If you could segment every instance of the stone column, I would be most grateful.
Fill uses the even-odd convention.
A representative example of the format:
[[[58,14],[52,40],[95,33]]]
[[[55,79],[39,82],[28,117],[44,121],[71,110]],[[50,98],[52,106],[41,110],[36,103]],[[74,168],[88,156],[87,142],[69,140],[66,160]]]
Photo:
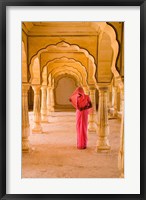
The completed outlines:
[[[117,112],[118,102],[117,101],[118,97],[117,93],[118,91],[118,87],[116,86],[115,85],[113,89],[114,95],[113,94],[114,99],[113,102],[114,100],[113,104],[114,102],[113,109],[114,107],[113,115],[116,116],[117,116]]]
[[[98,86],[99,92],[99,102],[98,115],[97,132],[98,136],[97,145],[97,151],[106,151],[110,150],[109,140],[108,139],[109,132],[108,117],[108,111],[107,102],[108,98],[107,94],[108,90],[108,86]]]
[[[29,139],[28,140],[30,133],[29,117],[28,112],[28,91],[30,86],[27,84],[22,84],[22,151],[25,152],[29,152],[30,148]]]
[[[36,86],[32,86],[32,87],[34,91],[34,106],[33,110],[34,118],[34,125],[32,131],[35,132],[41,133],[42,131],[41,122],[40,124],[41,120],[40,105],[40,85],[34,85]]]
[[[109,87],[108,96],[108,110],[109,108],[109,111],[112,106],[112,86]]]
[[[42,93],[41,98],[41,121],[44,122],[48,122],[47,113],[47,86],[42,86],[41,89]]]
[[[114,87],[112,85],[112,92],[111,90],[112,94],[112,98],[111,107],[114,108]]]
[[[50,93],[51,107],[51,112],[54,112],[54,87],[51,87],[50,89]]]
[[[90,113],[89,114],[88,126],[88,130],[91,132],[96,132],[97,129],[96,120],[97,122],[96,117],[96,105],[95,92],[95,88],[91,88],[93,89],[90,89],[90,96],[92,104],[92,112]]]
[[[120,177],[123,178],[124,176],[124,110],[123,108],[121,120],[121,124],[120,139],[120,145],[119,152],[118,161],[118,165],[120,172]],[[122,102],[124,102],[124,95],[122,95],[121,99],[122,97]],[[123,90],[122,91],[123,93]]]
[[[122,88],[120,91],[120,112],[122,113],[124,109],[124,92]]]
[[[51,103],[50,90],[50,86],[48,86],[47,89],[47,115],[51,115]]]
[[[121,118],[122,116],[122,108],[121,105],[122,107],[121,99],[121,94],[122,96],[120,87],[118,87],[117,98],[117,117]]]
[[[118,86],[117,99],[117,110],[119,113],[120,109],[120,88]]]

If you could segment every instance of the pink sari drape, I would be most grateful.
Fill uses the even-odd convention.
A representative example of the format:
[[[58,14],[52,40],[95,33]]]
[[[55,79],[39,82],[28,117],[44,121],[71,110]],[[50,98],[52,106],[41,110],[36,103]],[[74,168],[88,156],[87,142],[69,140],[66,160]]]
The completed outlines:
[[[81,149],[85,149],[87,146],[87,134],[88,116],[88,110],[91,106],[91,101],[88,95],[85,95],[83,89],[80,87],[79,86],[73,93],[70,98],[70,100],[72,104],[76,109],[76,121],[77,139],[77,148]]]

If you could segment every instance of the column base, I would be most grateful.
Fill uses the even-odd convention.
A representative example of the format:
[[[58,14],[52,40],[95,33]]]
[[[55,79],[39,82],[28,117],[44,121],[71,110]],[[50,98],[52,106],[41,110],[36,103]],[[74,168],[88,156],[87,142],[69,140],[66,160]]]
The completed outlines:
[[[22,152],[27,153],[31,152],[30,151],[30,147],[29,140],[27,139],[22,139]]]
[[[35,149],[35,148],[31,146],[30,145],[29,149],[25,150],[27,149],[22,149],[22,153],[30,153],[36,150]]]
[[[114,117],[119,117],[117,116],[118,114],[118,113],[117,109],[113,108],[113,113],[112,113]]]
[[[109,108],[109,110],[108,111],[110,116],[114,117],[118,117],[118,113],[117,110],[116,110],[113,108]]]
[[[36,133],[42,133],[42,129],[41,125],[37,125],[39,124],[35,125],[34,126],[32,129],[32,134],[33,132]]]
[[[107,145],[103,145],[105,146],[97,146],[96,148],[97,152],[110,152],[111,148],[111,146]]]
[[[43,117],[42,115],[41,122],[44,123],[48,123],[48,118],[45,114]]]
[[[51,116],[52,114],[52,112],[50,108],[48,111],[47,109],[47,116]]]
[[[97,126],[95,122],[89,122],[88,127],[88,131],[91,132],[96,132],[97,130]]]
[[[30,151],[30,149],[22,149],[22,153],[29,153]]]
[[[121,120],[122,116],[122,112],[117,112],[118,119],[119,117]]]
[[[41,120],[41,123],[48,123],[48,120]]]

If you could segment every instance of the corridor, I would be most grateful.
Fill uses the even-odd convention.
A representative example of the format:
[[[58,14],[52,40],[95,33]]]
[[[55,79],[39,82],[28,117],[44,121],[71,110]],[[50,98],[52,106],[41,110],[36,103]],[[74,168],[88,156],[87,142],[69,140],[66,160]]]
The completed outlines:
[[[35,133],[31,132],[29,138],[31,146],[30,153],[23,153],[22,160],[22,178],[119,178],[120,174],[118,168],[118,155],[120,143],[120,120],[113,118],[109,118],[109,138],[111,149],[108,153],[102,152],[97,152],[96,150],[97,134],[94,132],[88,132],[88,148],[84,150],[78,150],[76,147],[76,140],[75,117],[75,112],[53,112],[51,116],[48,117],[48,123],[42,123],[42,133]],[[32,130],[33,120],[33,112],[29,112],[30,130]]]
[[[22,177],[29,178],[33,177],[46,178],[53,177],[60,178],[71,177],[76,178],[97,177],[110,178],[119,177],[124,178],[124,22],[79,22],[22,22]],[[85,124],[88,124],[88,148],[85,150],[77,150],[76,144],[75,109],[69,99],[78,86],[82,88],[84,94],[89,96],[92,104],[92,108],[89,113],[88,120]]]

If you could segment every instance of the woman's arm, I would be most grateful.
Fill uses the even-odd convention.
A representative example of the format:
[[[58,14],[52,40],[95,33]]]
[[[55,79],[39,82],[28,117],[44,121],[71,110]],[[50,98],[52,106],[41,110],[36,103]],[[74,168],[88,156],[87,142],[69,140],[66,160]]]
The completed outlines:
[[[77,95],[77,109],[81,111],[84,109],[80,107],[79,108],[79,103],[78,102],[80,99],[81,96],[80,93],[78,97]]]

